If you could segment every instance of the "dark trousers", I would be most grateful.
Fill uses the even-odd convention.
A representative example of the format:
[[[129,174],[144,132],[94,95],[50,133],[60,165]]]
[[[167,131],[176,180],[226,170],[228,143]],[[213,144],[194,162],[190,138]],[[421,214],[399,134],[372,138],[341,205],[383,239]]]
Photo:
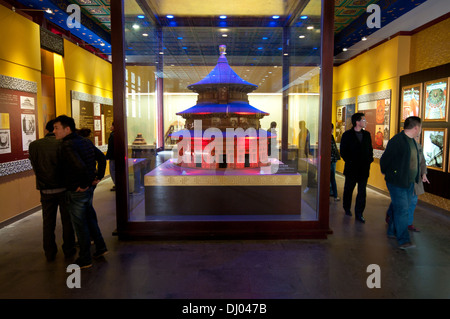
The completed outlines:
[[[43,247],[47,258],[53,258],[57,251],[57,247],[55,239],[55,232],[58,207],[60,212],[62,226],[63,244],[62,246],[64,254],[69,255],[72,253],[75,248],[75,237],[73,228],[65,197],[65,191],[54,194],[45,194],[41,192],[41,199],[43,219]]]
[[[358,184],[356,201],[355,204],[355,217],[361,217],[365,208],[366,202],[366,189],[368,177],[355,176],[345,176],[345,180],[343,196],[343,207],[345,211],[351,211],[351,206],[354,187]]]
[[[106,246],[100,230],[98,224],[96,213],[92,205],[94,187],[90,186],[87,190],[83,192],[67,191],[66,193],[68,205],[72,221],[78,240],[80,246],[79,257],[79,262],[89,264],[92,260],[90,249],[91,245],[91,239],[94,240],[97,252],[98,251],[106,250]]]

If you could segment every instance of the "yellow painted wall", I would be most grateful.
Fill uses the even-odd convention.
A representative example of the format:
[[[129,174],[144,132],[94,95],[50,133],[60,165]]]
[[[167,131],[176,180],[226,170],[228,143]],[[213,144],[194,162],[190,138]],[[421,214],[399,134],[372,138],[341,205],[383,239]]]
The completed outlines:
[[[430,68],[450,62],[450,45],[449,47],[450,39],[450,18],[449,18],[430,27],[422,31],[417,33],[411,37],[411,50],[410,73],[415,72]]]
[[[76,91],[112,99],[112,64],[98,57],[68,41],[64,39],[64,57],[55,54],[54,60],[55,66],[55,88],[56,114],[59,115],[65,114],[71,116],[71,91]]]
[[[38,109],[42,104],[41,91],[41,65],[39,27],[35,23],[0,5],[0,74],[30,81],[36,82],[38,87],[37,102]],[[35,178],[33,172],[29,171],[7,176],[0,177],[0,200],[2,204],[0,211],[0,222],[1,222],[40,205],[40,197],[35,185]]]
[[[38,87],[37,102],[39,124],[43,122],[43,106],[41,78],[41,56],[39,26],[31,21],[0,5],[0,74],[36,82]],[[55,99],[56,115],[66,114],[71,116],[71,90],[81,92],[112,99],[112,67],[110,63],[73,44],[68,41],[64,40],[65,57],[53,53],[55,76]],[[29,171],[7,176],[0,177],[0,200],[2,204],[0,211],[0,223],[40,205],[40,195],[36,189],[35,178],[33,171]],[[40,138],[43,133],[43,128],[39,127]]]
[[[448,44],[450,40],[450,20],[449,18],[411,36],[399,36],[387,41],[343,64],[334,68],[333,91],[333,123],[336,123],[336,101],[361,95],[389,89],[391,90],[391,120],[390,133],[391,137],[399,131],[397,120],[398,119],[399,81],[400,76],[444,64],[450,63],[450,48]],[[379,160],[375,159],[372,165],[368,184],[387,192],[384,177],[380,171]],[[337,171],[343,172],[344,163],[341,159],[337,164]],[[358,104],[355,109],[358,110]]]
[[[340,66],[334,68],[333,109],[335,114],[337,100],[348,98],[390,89],[391,91],[391,137],[397,132],[398,100],[398,96],[399,76],[409,73],[409,67],[410,45],[411,41],[410,36],[398,36],[378,46]],[[379,160],[375,159],[372,165],[368,183],[373,186],[383,190],[387,190],[383,176],[380,171]],[[337,163],[337,170],[343,173],[344,163],[342,160]],[[358,110],[358,103],[355,108]],[[333,114],[334,119],[337,116]]]

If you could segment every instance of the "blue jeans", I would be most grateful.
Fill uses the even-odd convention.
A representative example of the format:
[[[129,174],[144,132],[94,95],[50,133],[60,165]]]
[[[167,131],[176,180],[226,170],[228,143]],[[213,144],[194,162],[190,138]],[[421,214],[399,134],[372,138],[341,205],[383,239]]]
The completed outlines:
[[[408,225],[413,225],[414,213],[416,207],[418,202],[418,195],[414,194],[412,197],[411,203],[409,208],[408,217]]]
[[[408,228],[408,219],[413,196],[414,192],[414,183],[410,183],[410,187],[406,188],[398,187],[390,183],[386,183],[388,189],[390,194],[391,200],[391,204],[388,210],[389,220],[387,234],[391,236],[395,235],[400,246],[401,245],[410,242],[410,238]]]
[[[330,194],[331,194],[335,197],[333,198],[337,198],[338,195],[337,190],[336,180],[335,176],[336,172],[336,162],[332,162],[331,164],[330,177],[330,184],[331,190]]]
[[[79,263],[91,263],[92,259],[90,250],[91,244],[91,239],[94,241],[97,251],[106,250],[106,245],[105,243],[98,225],[96,213],[92,205],[94,187],[90,186],[85,192],[66,191],[68,207],[75,232],[77,236],[80,248],[79,257]]]

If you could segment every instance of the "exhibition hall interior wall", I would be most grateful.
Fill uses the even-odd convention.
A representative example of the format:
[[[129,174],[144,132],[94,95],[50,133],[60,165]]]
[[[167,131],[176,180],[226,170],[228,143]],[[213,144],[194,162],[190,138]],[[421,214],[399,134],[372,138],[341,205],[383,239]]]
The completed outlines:
[[[350,103],[356,104],[356,111],[358,111],[358,97],[379,92],[390,91],[390,121],[389,136],[393,137],[403,126],[399,121],[400,85],[400,77],[409,74],[450,63],[450,51],[447,44],[450,40],[450,35],[448,31],[450,27],[450,19],[447,14],[446,19],[439,19],[439,21],[428,26],[423,26],[415,31],[400,34],[355,57],[349,61],[334,68],[333,107],[333,123],[338,123],[337,112],[339,101],[347,101],[354,99]],[[387,192],[384,176],[380,173],[379,159],[376,158],[372,164],[368,184],[376,188]],[[450,210],[450,200],[426,193],[419,198],[445,209]],[[345,163],[341,160],[337,164],[337,171],[342,173]],[[444,121],[441,125],[448,126],[448,121]]]
[[[36,83],[37,87],[35,106],[36,112],[36,138],[43,137],[45,124],[48,119],[63,114],[72,115],[72,92],[79,92],[106,99],[112,99],[112,72],[111,63],[64,39],[64,56],[41,49],[39,25],[24,17],[0,5],[0,75]],[[391,102],[386,107],[390,138],[399,131],[399,79],[403,75],[445,64],[450,62],[450,53],[447,45],[450,40],[450,18],[409,34],[400,34],[386,41],[342,64],[334,67],[332,118],[333,124],[338,122],[337,110],[340,104],[336,101],[355,100],[355,110],[358,111],[358,97],[370,95],[382,91],[383,100]],[[153,144],[157,134],[153,67],[127,66],[128,110],[128,142],[130,145],[139,132],[149,137],[147,144]],[[0,212],[0,223],[33,210],[40,205],[39,194],[35,186],[35,177],[30,169],[12,174],[0,175],[0,198],[2,205]],[[164,96],[164,130],[174,123],[179,126],[183,124],[174,113],[196,104],[196,96],[185,90],[186,85],[180,85],[181,90],[168,90]],[[297,123],[302,117],[302,106],[319,104],[319,95],[291,94],[289,98],[290,107],[289,132],[295,132],[289,138],[289,144],[296,144]],[[281,105],[282,93],[268,92],[249,96],[250,102],[259,105],[272,114],[271,119],[276,121],[281,125],[281,112],[270,105]],[[379,161],[377,158],[372,166],[368,184],[386,192],[385,182],[379,167]],[[145,86],[132,90],[131,73],[138,74],[140,83]],[[148,118],[148,125],[142,127],[138,118],[144,116]],[[336,167],[342,173],[344,164],[341,160]],[[448,200],[442,198],[440,206],[448,204]],[[267,128],[270,123],[261,122],[262,126]],[[320,116],[310,112],[304,112],[310,116]],[[312,136],[312,145],[319,137]],[[313,81],[319,83],[318,77]],[[132,105],[140,105],[138,109]],[[138,85],[135,78],[134,86]]]
[[[45,124],[49,119],[62,114],[71,115],[71,92],[75,91],[95,96],[112,99],[112,70],[111,63],[100,58],[64,39],[64,56],[41,49],[39,25],[27,18],[0,5],[0,36],[2,40],[0,44],[0,75],[5,82],[18,79],[37,86],[34,109],[36,131],[34,137],[39,138],[43,137]],[[3,165],[0,171],[0,198],[2,205],[0,212],[0,223],[20,215],[31,211],[40,205],[40,196],[36,188],[34,172],[30,169],[24,170],[17,166],[17,173],[11,173],[11,165]],[[26,110],[16,112],[10,111],[0,111],[3,120],[6,114],[6,120],[1,122],[11,123],[11,135],[14,135],[13,124]],[[0,158],[0,162],[16,163],[15,156],[6,160]],[[28,153],[24,150],[18,159],[26,159]],[[11,154],[0,153],[0,157],[6,157]],[[7,132],[10,124],[6,124]]]

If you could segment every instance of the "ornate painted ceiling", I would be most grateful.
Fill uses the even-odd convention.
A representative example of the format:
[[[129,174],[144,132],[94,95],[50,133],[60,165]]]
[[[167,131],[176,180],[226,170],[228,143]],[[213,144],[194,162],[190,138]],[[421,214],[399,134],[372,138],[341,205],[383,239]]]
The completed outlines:
[[[280,55],[280,46],[281,28],[264,29],[288,24],[300,27],[306,23],[320,23],[320,1],[300,0],[268,0],[261,6],[261,0],[239,0],[217,1],[193,0],[125,0],[126,23],[130,30],[137,16],[142,15],[146,17],[142,21],[145,27],[145,20],[157,21],[170,29],[165,35],[165,43],[167,48],[173,43],[179,43],[169,49],[174,56],[186,56],[187,44],[180,45],[178,39],[184,37],[191,37],[190,48],[200,48],[203,43],[212,43],[211,47],[217,52],[217,41],[211,41],[212,37],[211,27],[232,26],[239,19],[239,28],[234,29],[241,38],[237,42],[245,47],[249,40],[263,38],[267,40],[264,45],[265,56]],[[72,34],[90,44],[106,54],[111,54],[110,37],[111,22],[110,17],[110,0],[19,0],[19,2],[31,8],[52,9],[52,14],[45,13],[46,18],[62,28],[67,29],[67,5],[78,4],[82,11],[82,27],[78,29],[71,29]],[[366,27],[366,20],[369,15],[365,10],[369,4],[378,4],[382,11],[382,27],[424,2],[424,0],[335,0],[335,54],[341,52],[343,47],[349,47],[374,31]],[[149,41],[149,37],[145,39],[130,39],[129,54],[147,55],[154,46],[142,44]],[[301,44],[296,47],[302,56],[314,53],[318,46],[311,42],[310,46]],[[226,21],[212,16],[216,12],[229,15]],[[244,50],[238,54],[261,55],[259,51]],[[178,17],[176,24],[165,16],[170,12]],[[300,11],[305,20],[292,20]],[[192,56],[208,53],[193,50]],[[274,14],[280,17],[275,20],[271,19]],[[136,53],[136,48],[141,48],[142,52]],[[255,49],[260,49],[262,45]]]

